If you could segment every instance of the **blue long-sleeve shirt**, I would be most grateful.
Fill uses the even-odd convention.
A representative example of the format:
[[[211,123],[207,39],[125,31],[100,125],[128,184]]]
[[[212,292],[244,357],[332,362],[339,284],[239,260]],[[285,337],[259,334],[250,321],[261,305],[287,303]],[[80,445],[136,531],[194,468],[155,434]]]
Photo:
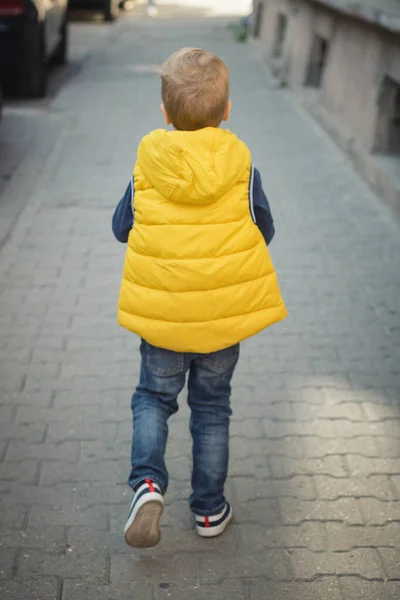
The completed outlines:
[[[254,168],[253,175],[250,181],[249,198],[249,206],[252,218],[260,230],[264,238],[267,245],[269,245],[273,238],[275,232],[273,220],[268,200],[263,190],[261,178],[259,171]],[[134,223],[134,184],[132,178],[123,196],[117,206],[113,216],[112,225],[113,233],[119,242],[126,243]]]

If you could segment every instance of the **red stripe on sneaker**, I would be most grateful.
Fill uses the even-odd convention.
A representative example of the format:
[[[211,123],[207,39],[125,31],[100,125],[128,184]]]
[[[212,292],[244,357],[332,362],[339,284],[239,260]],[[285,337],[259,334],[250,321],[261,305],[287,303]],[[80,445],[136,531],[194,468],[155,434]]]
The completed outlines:
[[[210,527],[210,524],[209,517],[205,517],[205,527],[208,528]]]
[[[148,485],[149,487],[149,491],[151,492],[155,492],[154,486],[152,481],[150,479],[146,479],[145,481]]]

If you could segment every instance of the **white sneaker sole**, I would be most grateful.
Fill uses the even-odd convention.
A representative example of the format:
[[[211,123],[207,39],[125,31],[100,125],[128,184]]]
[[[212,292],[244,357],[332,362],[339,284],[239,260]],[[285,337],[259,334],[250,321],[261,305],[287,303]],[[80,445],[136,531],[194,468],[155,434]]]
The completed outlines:
[[[163,503],[158,500],[148,500],[138,507],[128,521],[125,527],[124,534],[125,540],[128,545],[137,548],[146,548],[154,546],[158,544],[161,538],[161,534],[159,526],[159,522],[164,509]]]
[[[222,534],[225,530],[232,519],[233,515],[233,512],[231,507],[230,512],[225,520],[219,526],[207,528],[205,527],[200,527],[196,525],[197,532],[200,537],[209,538],[216,537]]]

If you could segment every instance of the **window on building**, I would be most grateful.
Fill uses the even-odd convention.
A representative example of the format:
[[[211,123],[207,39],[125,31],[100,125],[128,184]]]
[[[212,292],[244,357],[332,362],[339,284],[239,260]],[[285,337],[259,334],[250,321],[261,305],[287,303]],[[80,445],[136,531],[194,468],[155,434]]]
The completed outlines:
[[[312,46],[306,81],[306,85],[313,87],[320,87],[322,82],[323,76],[327,61],[329,50],[329,40],[315,34]]]
[[[283,53],[287,29],[287,25],[288,21],[286,15],[282,13],[278,13],[276,23],[276,29],[274,45],[273,52],[274,57],[281,57]]]
[[[400,154],[400,83],[387,75],[382,84],[379,108],[377,130],[375,144],[375,150],[392,154]]]
[[[396,82],[392,80],[393,91],[392,112],[391,110],[389,129],[389,151],[396,153],[400,153],[400,85]]]
[[[256,6],[254,13],[253,30],[253,35],[256,39],[260,37],[262,21],[263,19],[264,3],[261,1],[259,1]]]

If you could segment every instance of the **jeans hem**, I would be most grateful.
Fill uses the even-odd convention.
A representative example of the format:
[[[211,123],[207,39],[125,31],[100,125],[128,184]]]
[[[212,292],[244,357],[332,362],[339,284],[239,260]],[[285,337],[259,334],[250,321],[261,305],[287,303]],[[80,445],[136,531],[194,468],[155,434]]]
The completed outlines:
[[[152,482],[158,485],[160,489],[163,496],[164,496],[166,492],[166,488],[155,478],[152,475],[148,474],[150,475],[139,477],[137,478],[132,481],[129,481],[128,484],[132,489],[135,494],[135,487],[139,484],[145,482],[146,479],[151,479]]]
[[[192,513],[196,516],[203,517],[209,516],[210,517],[218,514],[222,512],[225,507],[227,503],[225,499],[224,502],[221,504],[216,508],[208,511],[206,510],[201,510],[197,511],[197,510],[191,508]]]

